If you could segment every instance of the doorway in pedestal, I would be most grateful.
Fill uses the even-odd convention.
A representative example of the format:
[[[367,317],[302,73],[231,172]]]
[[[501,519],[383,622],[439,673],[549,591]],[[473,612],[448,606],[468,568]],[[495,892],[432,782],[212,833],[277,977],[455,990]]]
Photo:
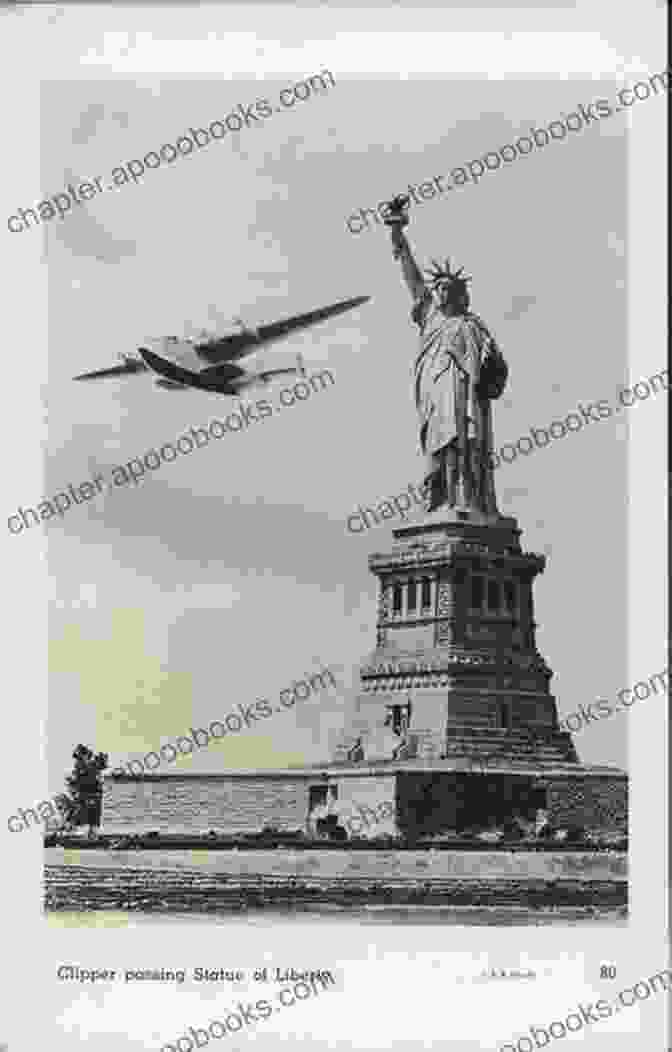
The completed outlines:
[[[410,723],[412,708],[411,702],[403,704],[386,705],[387,716],[385,722],[387,726],[391,727],[394,733],[400,737],[404,737],[408,729]]]

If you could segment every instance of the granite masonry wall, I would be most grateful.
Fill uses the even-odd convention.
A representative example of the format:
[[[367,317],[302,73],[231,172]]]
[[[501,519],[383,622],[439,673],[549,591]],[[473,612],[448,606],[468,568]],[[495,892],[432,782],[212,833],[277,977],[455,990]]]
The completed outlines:
[[[611,777],[592,777],[553,779],[546,779],[549,815],[557,825],[573,825],[593,829],[616,831],[627,833],[628,823],[628,778],[624,775]]]
[[[244,832],[259,831],[263,825],[273,825],[282,830],[305,829],[308,806],[308,782],[304,779],[229,779],[221,776],[171,777],[105,779],[104,785],[101,830],[107,833],[144,832],[154,830],[173,833],[207,832],[211,829],[222,832]]]
[[[484,826],[500,823],[515,810],[532,818],[537,808],[542,807],[545,801],[544,791],[535,787],[536,778],[494,773],[488,775],[457,772],[409,773],[398,775],[398,823],[401,831],[408,834],[416,832],[423,835],[441,834],[450,830],[459,831],[477,824]]]
[[[397,832],[429,835],[466,827],[476,822],[499,822],[515,809],[531,818],[538,807],[546,807],[553,824],[613,832],[627,832],[627,777],[623,775],[551,775],[469,774],[446,771],[403,771],[390,775],[346,777],[334,771],[328,778],[319,775],[297,778],[290,775],[235,777],[223,775],[124,777],[104,780],[101,829],[106,833],[144,832],[153,830],[169,833],[198,833],[212,830],[227,833],[260,831],[267,824],[282,830],[307,830],[311,786],[320,786],[332,796],[329,811],[344,818],[365,815],[359,835],[372,837]],[[375,819],[383,803],[396,805],[396,819],[389,816],[381,823]]]
[[[597,832],[628,833],[628,776],[614,771],[613,775],[582,774],[559,776],[543,776],[540,772],[526,776],[492,773],[486,775],[443,772],[401,773],[397,776],[397,819],[399,831],[407,834],[415,832],[426,835],[467,828],[473,824],[499,824],[515,811],[532,820],[537,808],[545,808],[551,821],[559,827],[574,826]]]

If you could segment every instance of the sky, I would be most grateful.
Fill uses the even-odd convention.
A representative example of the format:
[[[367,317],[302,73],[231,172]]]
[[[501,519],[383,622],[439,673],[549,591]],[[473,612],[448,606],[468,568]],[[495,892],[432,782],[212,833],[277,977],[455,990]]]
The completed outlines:
[[[179,763],[187,772],[282,766],[327,758],[355,704],[358,665],[375,646],[376,580],[366,567],[370,552],[390,549],[392,522],[356,536],[346,532],[346,518],[361,504],[376,504],[421,479],[410,371],[417,341],[405,287],[383,226],[354,236],[345,229],[348,215],[476,158],[599,97],[614,98],[614,84],[595,80],[343,80],[327,92],[147,174],[141,183],[98,196],[75,214],[20,235],[42,239],[49,280],[49,372],[41,389],[48,426],[44,493],[17,494],[24,507],[111,468],[235,408],[235,402],[202,392],[162,392],[145,376],[74,385],[73,375],[112,364],[152,335],[183,334],[239,314],[258,324],[357,295],[370,295],[370,303],[267,352],[280,365],[303,353],[309,373],[328,366],[336,383],[305,401],[162,468],[138,484],[104,494],[46,525],[50,584],[49,787],[57,793],[78,741],[109,753],[112,765],[151,750],[248,702],[272,696],[321,666],[333,669],[340,686]],[[617,114],[457,191],[413,209],[408,235],[420,263],[448,255],[472,276],[472,305],[493,331],[511,368],[508,389],[493,409],[497,446],[573,412],[579,401],[610,399],[627,380],[625,303],[627,134]],[[547,555],[548,564],[535,586],[538,649],[550,665],[560,718],[597,697],[612,699],[626,678],[627,419],[624,415],[583,429],[496,472],[499,510],[520,520],[523,549]],[[72,181],[93,178],[257,99],[272,97],[293,80],[146,78],[43,83],[41,181],[45,198]],[[575,736],[582,761],[627,766],[625,721],[615,717]]]

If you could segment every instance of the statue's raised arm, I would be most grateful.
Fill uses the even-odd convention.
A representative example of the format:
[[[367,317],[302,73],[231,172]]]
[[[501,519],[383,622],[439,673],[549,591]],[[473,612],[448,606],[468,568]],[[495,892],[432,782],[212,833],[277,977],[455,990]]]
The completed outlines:
[[[412,253],[409,243],[403,231],[409,220],[407,210],[410,202],[408,197],[400,195],[389,202],[384,222],[390,228],[394,259],[401,259],[402,273],[414,301],[420,300],[426,290],[425,281]]]

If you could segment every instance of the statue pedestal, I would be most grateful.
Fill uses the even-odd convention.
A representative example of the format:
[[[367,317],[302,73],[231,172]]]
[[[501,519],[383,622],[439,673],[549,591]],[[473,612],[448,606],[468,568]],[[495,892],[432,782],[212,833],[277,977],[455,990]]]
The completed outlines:
[[[504,827],[517,818],[532,824],[543,812],[557,825],[623,834],[627,827],[627,776],[619,769],[581,765],[569,733],[559,730],[556,702],[550,691],[552,672],[536,648],[533,581],[546,565],[544,556],[522,551],[516,518],[455,509],[438,510],[394,528],[391,551],[370,555],[369,565],[379,582],[376,648],[360,666],[360,686],[355,717],[344,735],[328,777],[335,793],[370,809],[372,800],[394,799],[397,832],[408,837],[443,835],[448,831]],[[384,757],[380,753],[381,730],[397,732]]]
[[[392,551],[371,555],[368,565],[380,582],[376,649],[360,667],[361,692],[358,698],[356,722],[339,747],[337,759],[346,760],[353,745],[360,739],[367,759],[367,739],[375,739],[385,722],[397,731],[402,758],[434,760],[495,755],[508,761],[535,757],[563,763],[578,761],[569,734],[559,731],[556,704],[549,688],[552,673],[536,648],[533,593],[533,580],[545,567],[545,557],[521,551],[519,527],[515,518],[449,509],[437,511],[395,528]]]

